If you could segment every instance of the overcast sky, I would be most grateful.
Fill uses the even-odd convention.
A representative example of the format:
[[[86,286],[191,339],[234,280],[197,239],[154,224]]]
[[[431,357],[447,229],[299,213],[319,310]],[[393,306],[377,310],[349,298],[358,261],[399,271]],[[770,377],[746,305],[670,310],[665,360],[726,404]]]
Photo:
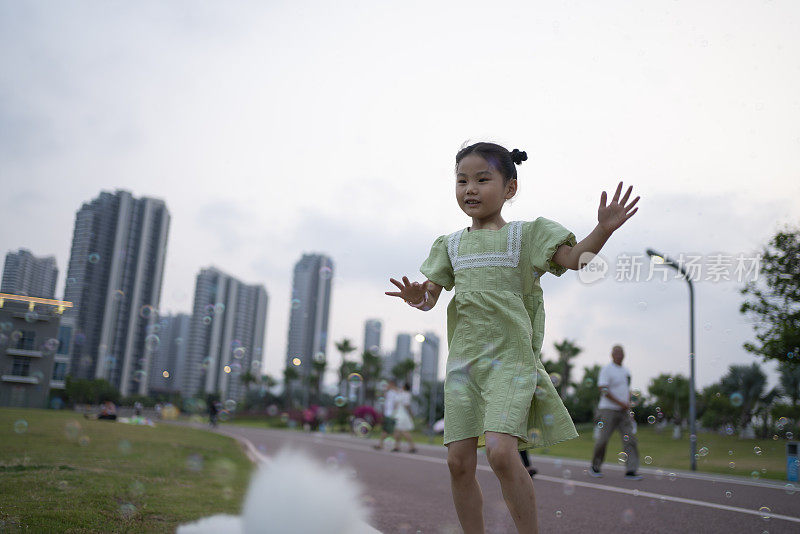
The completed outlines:
[[[279,376],[285,359],[292,267],[303,252],[325,252],[336,262],[328,352],[333,368],[341,362],[331,342],[349,336],[361,350],[365,318],[384,320],[383,349],[392,348],[397,332],[435,331],[444,339],[447,296],[427,315],[383,295],[390,275],[416,277],[434,239],[470,224],[454,199],[454,155],[465,141],[489,140],[528,151],[529,158],[519,170],[519,195],[504,211],[505,220],[555,219],[583,238],[596,225],[598,195],[622,179],[642,195],[639,213],[614,235],[602,253],[613,266],[619,254],[641,254],[649,246],[672,255],[755,254],[783,224],[797,224],[800,205],[800,5],[793,1],[715,2],[672,1],[634,2],[214,2],[28,1],[0,0],[0,178],[2,182],[0,252],[26,247],[37,255],[56,255],[60,271],[58,295],[62,296],[75,212],[102,190],[120,189],[165,200],[172,217],[161,306],[163,312],[189,312],[197,271],[211,264],[249,283],[264,283],[270,296],[264,368]],[[618,282],[613,277],[588,286],[571,273],[543,278],[547,315],[544,357],[554,358],[553,342],[567,337],[583,348],[576,366],[607,362],[611,344],[623,343],[635,385],[643,388],[659,372],[688,373],[688,299],[683,280]],[[696,283],[698,386],[716,381],[730,364],[755,361],[742,347],[753,331],[738,311],[740,283]]]

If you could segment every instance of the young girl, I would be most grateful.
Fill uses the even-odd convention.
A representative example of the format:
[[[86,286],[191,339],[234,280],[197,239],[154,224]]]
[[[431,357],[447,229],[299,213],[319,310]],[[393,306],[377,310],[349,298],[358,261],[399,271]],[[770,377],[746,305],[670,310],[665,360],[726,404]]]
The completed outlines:
[[[483,533],[482,494],[476,478],[477,448],[485,445],[487,458],[500,483],[504,498],[519,532],[538,532],[534,491],[528,473],[519,458],[518,450],[546,446],[578,436],[574,426],[542,364],[540,356],[544,326],[543,299],[539,279],[546,271],[559,276],[569,269],[579,269],[599,251],[614,231],[639,209],[634,207],[639,197],[627,204],[633,188],[629,187],[621,199],[622,182],[608,205],[606,192],[601,193],[597,227],[578,244],[573,234],[558,223],[541,217],[532,222],[505,222],[500,213],[505,202],[514,196],[518,188],[516,167],[528,158],[524,151],[510,151],[494,143],[478,143],[461,149],[456,156],[456,199],[460,207],[472,220],[468,228],[437,238],[420,270],[428,279],[422,283],[389,279],[400,291],[386,292],[425,312],[435,306],[442,289],[457,288],[447,310],[449,351],[445,383],[445,438],[454,504],[464,533]]]

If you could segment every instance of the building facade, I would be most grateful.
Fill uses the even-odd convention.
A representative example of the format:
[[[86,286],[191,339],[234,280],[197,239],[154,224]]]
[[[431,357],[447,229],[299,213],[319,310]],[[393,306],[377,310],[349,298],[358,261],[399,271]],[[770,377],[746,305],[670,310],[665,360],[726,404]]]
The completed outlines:
[[[292,293],[286,357],[286,366],[293,366],[301,378],[310,374],[312,358],[323,359],[327,357],[328,325],[331,297],[331,288],[333,273],[333,262],[329,257],[319,254],[304,254],[294,267]]]
[[[55,257],[51,256],[38,258],[26,249],[20,249],[16,252],[8,252],[5,259],[2,281],[0,288],[0,293],[37,297],[48,299],[54,299],[58,274]]]
[[[243,401],[247,388],[241,377],[248,372],[260,377],[262,356],[265,339],[268,296],[265,288],[261,285],[247,285],[215,268],[211,267],[201,270],[197,277],[194,298],[193,311],[190,321],[185,360],[178,372],[179,389],[184,397],[218,394],[222,400]]]
[[[376,355],[380,354],[382,323],[379,319],[369,319],[365,321],[364,334],[364,343],[363,347],[364,351],[368,351]]]
[[[46,408],[51,387],[63,387],[64,369],[58,367],[56,360],[60,345],[59,339],[60,321],[63,311],[72,304],[68,302],[9,294],[0,294],[0,406],[35,408]]]
[[[430,382],[435,384],[438,380],[439,358],[439,351],[440,341],[438,336],[432,332],[424,332],[424,340],[421,344],[421,353],[419,373],[421,383]]]
[[[78,378],[99,378],[108,380],[122,395],[147,394],[154,345],[146,340],[157,322],[170,217],[164,201],[151,198],[135,199],[128,191],[103,192],[95,199],[82,205],[76,216],[64,298],[75,305],[65,314],[65,323],[71,329],[70,366],[69,373]]]
[[[158,321],[151,329],[151,335],[157,336],[158,340],[151,337],[149,343],[155,345],[149,375],[149,393],[154,394],[171,394],[180,390],[180,369],[184,367],[189,337],[189,329],[191,316],[187,314],[161,315]]]
[[[411,342],[412,338],[411,334],[405,333],[401,333],[396,336],[396,345],[394,350],[389,353],[384,363],[385,375],[387,377],[393,377],[392,371],[394,367],[403,361],[409,359],[413,359],[413,354],[411,350]]]

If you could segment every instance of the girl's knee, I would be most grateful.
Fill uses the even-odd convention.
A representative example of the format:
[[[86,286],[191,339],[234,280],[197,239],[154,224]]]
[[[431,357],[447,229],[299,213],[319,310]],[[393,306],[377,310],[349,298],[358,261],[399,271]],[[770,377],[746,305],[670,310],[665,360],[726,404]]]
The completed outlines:
[[[495,448],[493,449],[487,449],[487,459],[493,471],[499,476],[511,472],[516,465],[516,463],[521,463],[518,452],[515,450],[509,450],[505,448]]]
[[[451,474],[455,478],[474,475],[477,464],[477,458],[473,458],[465,454],[448,454],[447,460],[447,464]]]

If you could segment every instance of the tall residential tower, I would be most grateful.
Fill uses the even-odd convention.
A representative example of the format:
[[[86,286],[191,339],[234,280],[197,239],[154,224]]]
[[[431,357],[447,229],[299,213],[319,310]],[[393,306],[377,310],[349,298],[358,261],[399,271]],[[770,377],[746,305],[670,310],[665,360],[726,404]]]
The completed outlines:
[[[95,199],[84,204],[76,215],[64,300],[72,302],[74,307],[65,311],[62,324],[72,329],[69,374],[79,378],[103,378],[111,382],[123,396],[147,393],[152,344],[145,341],[157,321],[170,217],[164,201],[151,198],[136,199],[127,190],[113,193],[103,192]]]
[[[51,299],[55,299],[55,291],[58,272],[54,256],[37,258],[30,251],[21,248],[16,252],[8,252],[6,256],[0,289],[0,293],[20,295]]]

